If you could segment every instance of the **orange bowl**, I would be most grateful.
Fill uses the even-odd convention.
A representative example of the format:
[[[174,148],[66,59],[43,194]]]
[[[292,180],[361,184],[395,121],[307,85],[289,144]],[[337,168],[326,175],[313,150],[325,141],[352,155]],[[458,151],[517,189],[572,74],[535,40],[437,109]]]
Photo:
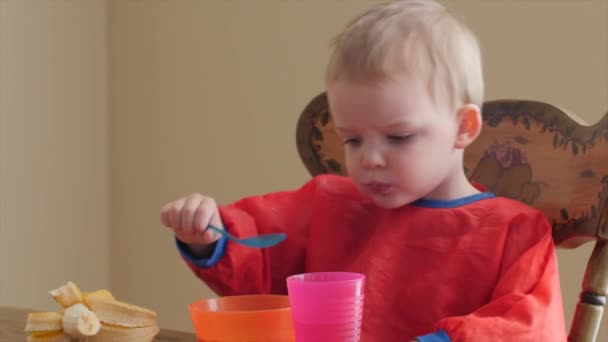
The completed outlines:
[[[197,301],[189,305],[189,310],[197,338],[201,342],[224,342],[245,341],[268,342],[294,342],[295,338],[288,296],[280,295],[246,295],[242,296],[231,296]]]

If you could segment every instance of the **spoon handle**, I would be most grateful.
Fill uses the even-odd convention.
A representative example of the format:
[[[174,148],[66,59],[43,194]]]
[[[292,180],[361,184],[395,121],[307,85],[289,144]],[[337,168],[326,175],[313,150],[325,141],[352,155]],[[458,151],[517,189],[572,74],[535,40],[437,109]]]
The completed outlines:
[[[229,239],[234,240],[237,238],[235,238],[225,230],[223,229],[221,229],[213,225],[209,224],[208,227],[210,229],[215,232],[220,234],[228,238]]]

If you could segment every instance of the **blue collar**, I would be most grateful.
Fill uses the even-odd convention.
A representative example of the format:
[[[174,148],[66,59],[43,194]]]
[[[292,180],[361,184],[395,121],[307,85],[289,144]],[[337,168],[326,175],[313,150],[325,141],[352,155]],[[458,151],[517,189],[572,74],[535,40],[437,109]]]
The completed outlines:
[[[446,200],[424,199],[420,199],[411,203],[412,205],[421,207],[436,208],[453,208],[466,205],[471,203],[490,198],[494,198],[496,196],[492,193],[487,192],[483,192],[456,199]]]

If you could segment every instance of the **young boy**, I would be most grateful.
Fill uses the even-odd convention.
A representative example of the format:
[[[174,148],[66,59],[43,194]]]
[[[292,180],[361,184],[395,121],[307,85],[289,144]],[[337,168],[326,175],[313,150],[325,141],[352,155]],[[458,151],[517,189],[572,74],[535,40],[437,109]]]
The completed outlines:
[[[316,177],[299,189],[243,199],[230,205],[218,207],[212,198],[195,194],[168,203],[161,211],[161,219],[164,225],[174,230],[179,249],[194,273],[220,295],[263,293],[286,293],[285,277],[297,273],[321,271],[351,271],[367,274],[366,298],[361,341],[376,342],[409,341],[566,341],[558,273],[549,223],[541,213],[518,202],[498,197],[477,188],[468,181],[463,170],[463,151],[480,134],[483,85],[480,51],[475,36],[442,6],[430,0],[408,0],[377,5],[353,20],[337,38],[327,72],[327,88],[331,112],[337,132],[344,142],[348,178],[328,175]],[[260,250],[228,243],[207,229],[208,223],[223,227],[238,236],[284,231],[289,239],[276,247]]]

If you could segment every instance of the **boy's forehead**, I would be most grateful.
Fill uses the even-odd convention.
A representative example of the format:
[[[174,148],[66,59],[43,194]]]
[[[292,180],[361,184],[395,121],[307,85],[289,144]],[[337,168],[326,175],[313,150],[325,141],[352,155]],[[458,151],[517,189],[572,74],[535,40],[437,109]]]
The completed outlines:
[[[394,107],[395,108],[387,107],[365,106],[367,107],[360,107],[340,108],[331,113],[335,128],[339,131],[347,132],[354,129],[369,128],[394,129],[408,129],[422,125],[429,120],[428,113],[416,111],[411,111],[404,108]]]
[[[380,90],[385,91],[396,90],[394,91],[405,90],[410,92],[415,91],[422,93],[426,93],[430,94],[431,75],[423,72],[410,72],[397,68],[395,68],[382,74],[375,73],[355,76],[345,75],[331,82],[327,83],[328,90],[342,90],[347,89],[351,90],[356,89],[367,92]]]
[[[381,107],[389,110],[396,107],[399,109],[420,112],[420,107],[439,109],[445,110],[445,107],[453,107],[450,98],[444,89],[433,89],[433,83],[424,75],[400,72],[395,72],[392,76],[357,79],[343,78],[328,84],[327,89],[328,101],[331,109],[338,107]]]
[[[412,117],[402,117],[388,118],[378,114],[379,113],[371,113],[366,119],[362,120],[358,117],[353,115],[349,115],[341,116],[339,120],[334,120],[334,129],[339,133],[350,133],[363,129],[399,130],[411,130],[425,125],[424,120],[418,120]]]
[[[377,106],[414,105],[418,102],[428,101],[429,97],[429,92],[424,82],[417,78],[413,77],[395,77],[391,78],[362,80],[353,80],[345,79],[334,82],[328,86],[328,97],[330,104],[342,106],[351,104],[365,106]]]

